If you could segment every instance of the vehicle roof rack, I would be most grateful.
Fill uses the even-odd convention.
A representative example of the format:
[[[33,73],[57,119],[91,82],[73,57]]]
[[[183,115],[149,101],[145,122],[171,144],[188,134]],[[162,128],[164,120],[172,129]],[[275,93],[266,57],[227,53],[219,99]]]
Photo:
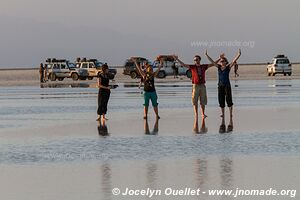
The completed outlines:
[[[276,58],[285,58],[287,57],[283,54],[279,54],[274,57]]]

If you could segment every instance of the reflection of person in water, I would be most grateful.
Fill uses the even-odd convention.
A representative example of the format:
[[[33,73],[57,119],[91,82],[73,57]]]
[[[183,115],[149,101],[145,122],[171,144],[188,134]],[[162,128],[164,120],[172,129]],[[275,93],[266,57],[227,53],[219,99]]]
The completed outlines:
[[[201,127],[199,132],[199,128],[198,121],[199,120],[195,119],[194,124],[194,133],[199,134],[203,134],[207,133],[208,129],[207,130],[206,124],[205,122],[206,118],[202,118]]]
[[[150,132],[148,121],[146,118],[144,121],[144,126],[145,134],[148,135],[156,135],[158,134],[159,120],[160,119],[156,118],[155,123],[153,129],[153,130],[154,131]]]
[[[102,121],[101,123],[101,119],[99,122],[98,120],[98,127],[97,127],[99,135],[102,136],[107,136],[109,135],[107,126],[106,125],[106,120],[102,120]]]

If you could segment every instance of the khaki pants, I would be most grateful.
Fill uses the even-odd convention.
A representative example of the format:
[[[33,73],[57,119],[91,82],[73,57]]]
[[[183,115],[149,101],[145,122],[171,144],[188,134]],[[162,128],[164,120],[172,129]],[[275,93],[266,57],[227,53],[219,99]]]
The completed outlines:
[[[207,97],[206,88],[205,84],[193,84],[192,91],[192,104],[194,105],[198,105],[198,99],[200,99],[200,105],[207,105]]]

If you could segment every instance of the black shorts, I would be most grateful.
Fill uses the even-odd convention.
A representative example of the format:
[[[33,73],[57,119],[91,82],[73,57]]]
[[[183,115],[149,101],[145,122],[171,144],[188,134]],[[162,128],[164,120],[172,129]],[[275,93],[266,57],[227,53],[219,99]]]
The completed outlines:
[[[232,98],[231,86],[229,85],[219,85],[218,88],[218,94],[219,106],[222,108],[226,107],[225,106],[225,101],[226,99],[227,106],[230,107],[233,105]]]

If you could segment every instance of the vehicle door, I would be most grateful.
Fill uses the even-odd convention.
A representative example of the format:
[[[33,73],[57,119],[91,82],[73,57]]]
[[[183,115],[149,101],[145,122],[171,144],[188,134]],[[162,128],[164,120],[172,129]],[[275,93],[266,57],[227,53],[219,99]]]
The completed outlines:
[[[93,62],[89,62],[88,66],[89,70],[89,76],[91,76],[96,77],[97,76],[97,72],[95,64]]]
[[[90,72],[88,68],[88,63],[86,62],[82,62],[81,65],[81,69],[87,70],[88,72],[88,76],[90,76]]]
[[[70,77],[70,71],[66,63],[61,63],[59,64],[60,68],[60,76],[58,77]]]
[[[185,67],[184,67],[181,65],[180,65],[176,60],[175,65],[178,69],[178,74],[181,75],[186,75],[186,71],[189,70]]]

